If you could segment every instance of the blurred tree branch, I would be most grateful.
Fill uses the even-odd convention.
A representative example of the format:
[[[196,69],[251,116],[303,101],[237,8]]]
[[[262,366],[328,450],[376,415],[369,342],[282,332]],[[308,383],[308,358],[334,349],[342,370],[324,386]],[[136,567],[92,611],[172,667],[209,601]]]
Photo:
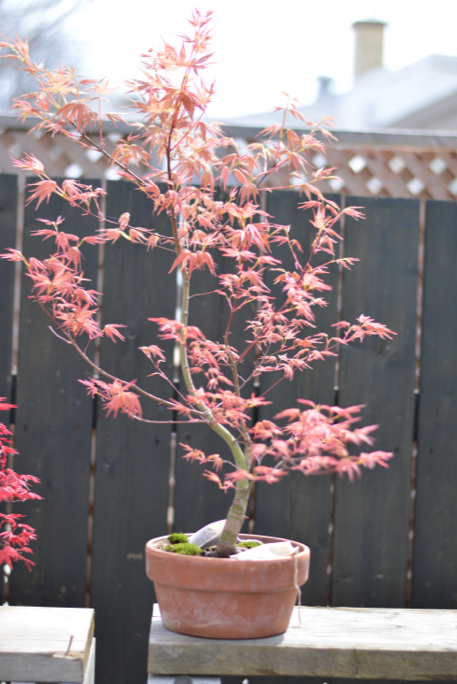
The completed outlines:
[[[0,33],[7,37],[18,35],[23,39],[28,38],[30,53],[35,62],[44,61],[47,68],[54,69],[61,63],[72,63],[77,69],[79,60],[79,47],[78,38],[71,34],[67,22],[71,17],[84,10],[92,0],[0,0]],[[12,66],[9,60],[1,59],[0,64],[0,109],[7,109],[10,105],[12,98],[34,89],[35,84],[22,72]]]

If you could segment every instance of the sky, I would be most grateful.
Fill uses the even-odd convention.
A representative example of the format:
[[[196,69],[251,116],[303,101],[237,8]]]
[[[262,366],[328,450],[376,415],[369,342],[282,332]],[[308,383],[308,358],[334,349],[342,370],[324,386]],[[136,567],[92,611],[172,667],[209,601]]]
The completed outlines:
[[[222,119],[270,110],[276,105],[283,104],[283,90],[307,105],[315,99],[317,89],[316,80],[321,74],[333,78],[334,92],[341,93],[350,89],[353,78],[354,41],[352,22],[372,18],[386,22],[384,64],[390,70],[396,70],[430,54],[445,54],[457,56],[457,0],[434,0],[433,5],[405,0],[305,0],[164,0],[91,0],[90,4],[72,22],[72,29],[85,46],[82,62],[85,77],[108,76],[118,82],[125,78],[135,76],[140,62],[138,55],[159,43],[161,36],[172,42],[177,40],[175,36],[186,29],[186,20],[195,6],[201,11],[214,10],[214,63],[208,76],[216,80],[217,90],[209,115],[215,119]]]

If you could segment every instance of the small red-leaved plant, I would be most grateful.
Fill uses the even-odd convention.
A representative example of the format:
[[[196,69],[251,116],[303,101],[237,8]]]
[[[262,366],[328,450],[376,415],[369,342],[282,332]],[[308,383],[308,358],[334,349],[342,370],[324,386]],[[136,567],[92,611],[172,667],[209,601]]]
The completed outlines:
[[[130,214],[126,211],[115,221],[100,210],[103,191],[75,180],[65,180],[61,185],[49,178],[38,158],[25,154],[13,163],[20,169],[37,174],[28,201],[36,200],[38,206],[55,194],[104,223],[97,234],[84,238],[64,232],[61,218],[47,222],[34,234],[55,241],[56,251],[43,262],[11,249],[3,258],[23,261],[32,283],[33,296],[54,323],[55,331],[93,367],[99,377],[84,381],[90,393],[101,397],[109,414],[123,412],[142,422],[141,399],[157,401],[188,423],[207,423],[231,449],[233,471],[222,480],[217,473],[225,462],[219,454],[207,455],[184,445],[185,457],[213,468],[204,474],[225,490],[233,488],[236,494],[226,520],[223,541],[232,542],[242,526],[252,484],[260,479],[273,484],[293,469],[309,475],[326,471],[354,477],[364,467],[384,466],[392,454],[380,451],[356,455],[350,452],[353,446],[373,443],[371,434],[375,426],[356,428],[360,407],[341,408],[310,404],[279,413],[274,420],[252,424],[253,408],[269,403],[266,395],[251,396],[247,388],[263,374],[279,371],[286,380],[309,367],[311,362],[335,355],[339,347],[371,335],[390,338],[393,332],[364,315],[354,323],[338,322],[334,338],[315,331],[314,308],[326,305],[322,294],[331,288],[323,281],[331,263],[348,269],[355,260],[335,256],[341,237],[337,229],[342,216],[363,217],[356,207],[341,209],[318,191],[319,180],[332,178],[333,169],[314,169],[306,156],[326,150],[316,133],[332,138],[324,124],[306,123],[294,100],[288,100],[281,123],[266,128],[261,141],[240,152],[233,140],[225,137],[219,126],[207,123],[204,116],[214,90],[199,76],[209,60],[210,14],[193,13],[190,35],[182,37],[178,49],[165,42],[160,50],[144,54],[142,76],[127,83],[132,94],[130,123],[116,113],[102,114],[101,104],[110,90],[107,81],[79,80],[70,67],[50,72],[30,60],[27,44],[18,39],[0,43],[38,83],[38,90],[14,101],[21,118],[36,117],[38,129],[65,136],[89,150],[95,150],[152,201],[155,213],[166,212],[171,225],[171,238],[152,229],[130,225]],[[123,339],[119,324],[97,325],[98,293],[85,287],[80,254],[81,245],[114,242],[121,238],[150,250],[172,250],[175,256],[170,279],[182,272],[181,320],[155,319],[161,339],[174,341],[179,347],[181,370],[185,385],[175,402],[147,392],[136,381],[112,376],[92,362],[80,337]],[[308,257],[304,257],[299,243],[290,236],[289,226],[280,225],[261,208],[260,196],[275,187],[275,181],[306,196],[300,208],[313,211],[316,234]],[[209,339],[188,319],[193,273],[207,268],[214,278],[213,292],[226,299],[230,313],[224,335],[218,340]],[[103,132],[104,120],[130,125],[131,133],[109,154]],[[235,349],[230,336],[234,315],[243,309],[247,318],[245,342]],[[150,361],[153,373],[170,381],[161,367],[166,355],[158,345],[140,348]],[[284,127],[288,112],[310,128],[302,136]],[[276,246],[286,246],[292,258],[293,269],[287,268],[277,256]],[[214,254],[218,252],[233,266],[218,274]],[[268,273],[274,273],[274,287],[282,289],[280,302],[268,284]],[[95,124],[101,132],[97,143],[88,134]],[[326,254],[326,263],[315,266],[316,254]],[[255,355],[254,366],[247,372],[245,361]]]
[[[36,539],[35,530],[27,524],[19,522],[23,515],[13,513],[7,514],[0,512],[0,567],[5,564],[12,568],[12,563],[20,560],[24,561],[29,569],[35,564],[22,553],[32,554],[29,543]],[[11,469],[7,467],[8,455],[18,453],[11,446],[11,433],[1,421],[0,423],[0,502],[19,502],[31,499],[41,499],[42,497],[30,491],[29,483],[39,483],[39,479],[30,475],[21,475],[16,473]],[[4,399],[0,398],[0,411],[5,411],[15,407],[9,404],[5,403]]]

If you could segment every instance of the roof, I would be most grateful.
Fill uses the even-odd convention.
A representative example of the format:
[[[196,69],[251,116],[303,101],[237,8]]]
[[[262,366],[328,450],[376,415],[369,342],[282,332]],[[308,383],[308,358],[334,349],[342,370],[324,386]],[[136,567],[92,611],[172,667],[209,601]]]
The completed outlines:
[[[361,130],[391,128],[412,128],[450,130],[457,129],[457,56],[430,55],[401,69],[392,72],[380,67],[363,74],[357,78],[352,89],[345,94],[337,95],[323,87],[315,103],[300,108],[301,113],[311,121],[319,121],[324,117],[330,115],[334,117],[336,127],[341,130]],[[230,125],[256,127],[264,127],[281,121],[281,112],[264,112],[257,114],[224,120]],[[289,116],[287,125],[297,125],[296,120]]]

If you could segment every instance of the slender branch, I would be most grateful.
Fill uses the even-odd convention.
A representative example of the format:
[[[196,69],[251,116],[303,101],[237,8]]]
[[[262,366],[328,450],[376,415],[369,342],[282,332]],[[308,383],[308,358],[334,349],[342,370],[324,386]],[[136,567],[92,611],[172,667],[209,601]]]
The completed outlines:
[[[131,418],[140,422],[154,424],[165,424],[169,425],[171,420],[155,420],[147,419],[140,417],[136,415],[132,415]],[[191,424],[206,423],[205,419],[197,419],[193,420],[184,421],[174,420],[172,424],[184,424],[188,425]]]
[[[58,328],[68,341],[75,349],[80,356],[97,372],[110,380],[115,381],[126,382],[117,377],[110,374],[105,371],[91,360],[83,350],[78,345],[72,335],[70,335],[48,311],[34,294],[34,297],[40,307]],[[176,410],[174,404],[166,400],[147,392],[135,384],[129,385],[140,394],[155,401],[160,405],[163,405],[172,410]]]
[[[114,381],[126,382],[117,377],[110,374],[105,371],[92,361],[82,350],[71,336],[67,336],[73,346],[81,357],[95,370],[102,375],[107,378]],[[166,400],[147,392],[135,384],[129,384],[129,386],[143,396],[153,400],[160,405],[163,405],[172,410],[176,410],[174,404]]]
[[[139,176],[132,171],[126,166],[117,160],[114,160],[115,165],[120,168],[135,180],[142,190],[149,184]],[[112,155],[111,155],[102,147],[96,143],[84,132],[79,131],[75,125],[75,128],[82,138],[88,142],[91,146],[101,153],[111,162],[113,161]]]

